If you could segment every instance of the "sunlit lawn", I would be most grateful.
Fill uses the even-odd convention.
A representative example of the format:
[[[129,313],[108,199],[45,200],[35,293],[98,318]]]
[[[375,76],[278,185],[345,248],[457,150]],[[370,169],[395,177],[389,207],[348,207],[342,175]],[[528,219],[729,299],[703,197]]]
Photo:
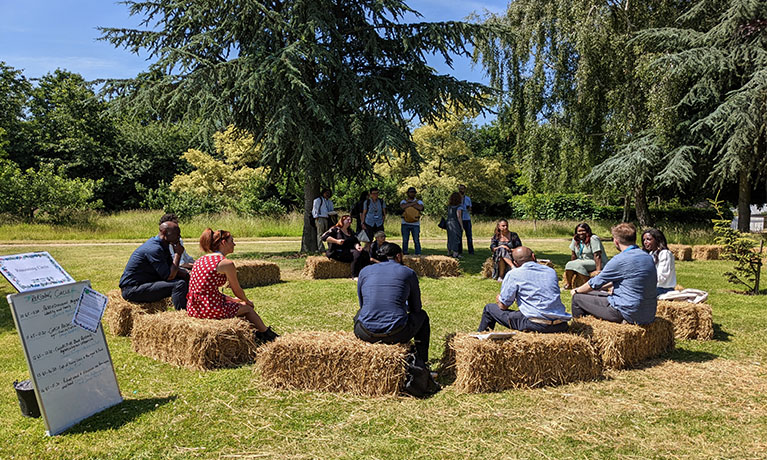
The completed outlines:
[[[13,289],[3,281],[0,320],[0,404],[0,458],[399,458],[767,458],[767,381],[766,298],[736,295],[720,274],[729,267],[726,261],[677,263],[679,284],[709,290],[717,327],[713,342],[679,342],[676,352],[641,369],[612,372],[602,381],[484,395],[457,395],[450,385],[429,400],[394,397],[373,399],[339,394],[273,390],[263,386],[250,365],[236,369],[202,372],[179,369],[132,353],[129,338],[107,336],[125,403],[90,418],[59,437],[45,437],[42,420],[21,417],[11,382],[27,378],[26,364],[5,297]],[[259,313],[281,333],[303,330],[349,330],[357,305],[353,280],[309,281],[300,277],[304,259],[295,255],[298,244],[291,237],[289,242],[251,240],[238,242],[236,257],[266,257],[281,265],[284,283],[246,291],[257,303]],[[500,284],[478,276],[482,262],[489,254],[486,237],[478,243],[477,254],[463,259],[464,276],[452,279],[421,279],[423,303],[432,318],[431,358],[439,358],[443,349],[442,337],[449,332],[475,330],[483,304],[495,298]],[[78,280],[89,279],[101,292],[113,289],[135,244],[103,245],[30,245],[0,246],[0,254],[47,250]],[[560,271],[567,258],[567,239],[528,239],[524,241],[542,257],[553,259]],[[428,240],[425,252],[442,254],[445,242]],[[569,294],[563,294],[566,306],[570,304]],[[200,252],[188,241],[190,252]]]

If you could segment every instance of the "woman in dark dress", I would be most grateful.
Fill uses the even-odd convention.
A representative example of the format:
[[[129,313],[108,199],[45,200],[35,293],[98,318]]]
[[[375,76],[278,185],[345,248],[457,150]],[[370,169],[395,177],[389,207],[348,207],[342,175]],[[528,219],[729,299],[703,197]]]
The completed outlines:
[[[357,278],[361,269],[368,265],[370,261],[369,253],[361,248],[360,243],[355,234],[351,231],[350,227],[352,220],[349,215],[343,215],[337,224],[330,229],[322,236],[322,240],[329,243],[329,247],[326,253],[327,257],[346,263],[351,263],[352,277]]]
[[[462,212],[460,208],[462,201],[461,193],[455,192],[449,196],[447,219],[447,248],[449,256],[457,258],[461,257],[462,249],[462,238],[463,234],[462,219]]]
[[[511,254],[511,250],[522,245],[520,238],[516,233],[508,230],[508,220],[502,219],[497,222],[493,237],[491,239],[490,248],[492,252],[493,268],[492,279],[502,280],[508,270],[513,267]]]

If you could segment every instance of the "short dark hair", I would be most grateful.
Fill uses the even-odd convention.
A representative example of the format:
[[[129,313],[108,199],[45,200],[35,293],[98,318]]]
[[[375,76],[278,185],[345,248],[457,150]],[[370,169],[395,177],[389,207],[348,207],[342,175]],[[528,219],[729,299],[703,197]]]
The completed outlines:
[[[380,192],[380,190],[376,187],[372,187],[369,191],[370,193],[375,192]]]
[[[324,195],[326,191],[327,192],[330,192],[332,195],[332,191],[331,189],[326,187],[327,188],[323,188],[321,192],[321,195]]]
[[[389,259],[393,259],[397,254],[401,254],[402,250],[400,246],[395,243],[385,242],[377,251],[379,256],[385,256]]]
[[[176,214],[174,213],[165,213],[161,218],[159,222],[160,225],[166,222],[171,222],[178,223],[178,218]]]

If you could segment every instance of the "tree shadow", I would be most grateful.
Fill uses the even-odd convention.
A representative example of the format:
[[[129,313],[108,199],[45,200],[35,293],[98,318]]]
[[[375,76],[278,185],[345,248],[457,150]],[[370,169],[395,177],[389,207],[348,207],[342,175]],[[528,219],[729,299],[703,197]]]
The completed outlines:
[[[2,292],[2,298],[0,298],[0,332],[5,332],[10,331],[15,329],[15,326],[10,306],[7,301],[5,294],[5,292]]]
[[[720,324],[714,323],[713,326],[714,333],[713,336],[713,340],[725,342],[729,342],[732,335],[728,332],[722,329]]]
[[[265,252],[255,251],[250,251],[248,252],[239,252],[230,256],[234,261],[248,259],[260,259],[264,260],[273,259],[298,259],[307,257],[307,255],[299,252],[293,251]]]
[[[153,411],[162,406],[177,399],[177,395],[161,398],[127,399],[117,405],[107,409],[84,420],[64,432],[67,434],[77,434],[114,429],[117,429],[135,420],[143,414]]]
[[[697,351],[680,348],[674,348],[676,349],[666,357],[671,361],[683,363],[698,363],[711,361],[720,357],[716,354],[704,351]]]

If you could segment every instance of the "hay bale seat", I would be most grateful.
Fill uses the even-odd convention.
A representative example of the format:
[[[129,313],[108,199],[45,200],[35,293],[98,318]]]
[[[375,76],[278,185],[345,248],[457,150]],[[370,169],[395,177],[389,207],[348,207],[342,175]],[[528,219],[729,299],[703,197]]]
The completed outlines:
[[[222,319],[201,319],[189,317],[185,311],[175,311],[149,315],[139,315],[135,317],[132,338],[132,348],[136,353],[177,366],[195,370],[204,370],[231,367],[253,362],[256,356],[256,348],[259,343],[254,340],[255,332],[248,321],[240,318]]]
[[[491,278],[493,268],[493,264],[492,257],[488,257],[485,261],[482,266],[482,272],[481,270],[482,277],[487,278]],[[538,261],[539,264],[547,266],[553,269],[557,266],[550,260],[546,259],[543,259]]]
[[[357,339],[352,332],[326,332],[301,331],[281,336],[274,341],[260,348],[255,368],[260,372],[262,381],[269,386],[281,389],[294,389],[350,393],[358,395],[372,396],[395,395],[400,392],[404,384],[406,369],[405,358],[410,346],[398,344],[392,345],[367,343]]]
[[[306,260],[305,266],[303,270],[303,275],[311,279],[351,278],[351,267],[350,263],[345,263],[334,260],[324,256],[309,256]]]
[[[608,369],[622,369],[635,367],[646,360],[657,357],[674,349],[674,331],[673,324],[665,318],[656,317],[655,321],[647,325],[638,325],[615,323],[589,316],[574,319],[570,325],[569,332],[589,339],[601,361],[604,368]]]
[[[659,300],[656,315],[668,320],[673,324],[675,336],[678,339],[691,340],[692,339],[704,341],[713,339],[713,326],[712,309],[710,305],[704,303],[696,304],[684,301],[675,301]]]
[[[122,296],[120,289],[107,292],[108,302],[102,320],[111,333],[116,336],[130,336],[136,315],[152,314],[166,311],[173,306],[171,298],[166,298],[156,302],[144,303],[138,303],[126,301]]]
[[[670,251],[674,254],[675,260],[682,261],[692,261],[692,246],[687,245],[675,244],[669,244],[668,247]]]
[[[408,255],[403,257],[403,264],[414,270],[418,276],[435,278],[444,277],[455,277],[460,276],[460,266],[458,260],[451,257],[438,255],[420,256],[412,256]]]
[[[280,268],[276,263],[259,260],[235,260],[238,280],[242,288],[246,289],[258,286],[273,284],[280,282]]]
[[[697,245],[692,248],[692,260],[719,260],[721,250],[721,246],[717,245]]]
[[[518,332],[513,338],[502,340],[480,340],[465,334],[452,334],[447,336],[441,368],[441,375],[456,376],[455,387],[459,393],[479,393],[501,391],[514,388],[547,386],[599,379],[602,373],[600,361],[592,345],[585,338],[565,333],[544,334],[527,332]]]

